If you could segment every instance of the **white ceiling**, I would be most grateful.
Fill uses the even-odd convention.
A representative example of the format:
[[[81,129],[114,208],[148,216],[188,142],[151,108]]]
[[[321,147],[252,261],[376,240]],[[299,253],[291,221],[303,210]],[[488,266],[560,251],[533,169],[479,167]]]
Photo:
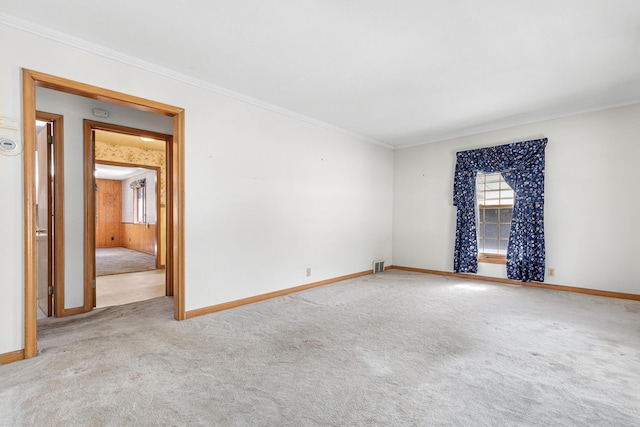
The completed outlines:
[[[640,101],[640,1],[636,0],[394,0],[170,0],[117,0],[98,2],[20,0],[0,0],[0,11],[173,70],[186,75],[392,146],[406,146]]]
[[[95,177],[99,179],[119,180],[123,180],[137,175],[146,172],[147,170],[143,168],[131,167],[127,167],[95,163]]]
[[[166,141],[153,139],[149,140],[144,140],[139,136],[131,135],[122,133],[99,130],[95,130],[95,141],[115,145],[126,146],[159,151],[164,151],[165,147]]]

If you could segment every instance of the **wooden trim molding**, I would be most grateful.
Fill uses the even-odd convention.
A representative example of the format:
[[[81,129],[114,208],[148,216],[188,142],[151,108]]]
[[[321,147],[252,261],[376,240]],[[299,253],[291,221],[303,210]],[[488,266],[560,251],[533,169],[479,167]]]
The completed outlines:
[[[168,169],[172,174],[172,181],[167,181],[167,190],[172,196],[172,205],[166,208],[172,215],[167,221],[169,231],[167,235],[167,262],[171,264],[171,268],[167,268],[167,274],[171,274],[173,280],[171,290],[174,296],[174,316],[178,321],[186,318],[184,303],[184,282],[185,278],[184,265],[184,195],[185,111],[181,108],[86,84],[23,68],[22,73],[22,104],[24,181],[24,317],[24,359],[37,355],[37,326],[36,293],[35,204],[35,145],[36,87],[42,87],[126,107],[172,117],[174,134],[167,143]],[[75,312],[76,308],[62,311],[66,315]],[[85,310],[88,305],[85,300]]]
[[[561,285],[541,283],[542,282],[525,282],[506,279],[472,274],[447,272],[443,271],[400,266],[390,266],[391,269],[438,275],[484,281],[513,285],[518,285],[562,291],[586,294],[590,295],[631,300],[636,300],[640,301],[640,294],[633,294],[583,288]]]
[[[172,190],[166,197],[167,213],[171,211],[171,216],[167,215],[167,263],[171,260],[171,269],[166,271],[171,274],[173,287],[167,290],[167,295],[174,295],[174,317],[178,320],[186,320],[186,316],[184,284],[185,280],[184,256],[185,252],[185,204],[184,200],[185,192],[185,167],[184,163],[185,153],[185,115],[183,109],[174,116],[173,127],[173,139],[167,141],[167,163],[168,167],[167,174],[171,174],[172,185],[167,184],[166,190]]]
[[[85,306],[77,306],[79,307],[68,308],[64,310],[64,316],[68,316],[85,313],[86,311]]]
[[[186,312],[187,319],[228,309],[261,301],[321,286],[372,274],[372,270],[368,270],[362,272],[346,275],[294,287],[272,292],[245,298],[224,303],[192,310]]]
[[[495,257],[485,256],[481,256],[479,257],[478,258],[478,262],[481,263],[504,264],[502,265],[506,264],[506,258],[504,257]]]
[[[23,74],[27,73],[37,86],[97,100],[126,107],[171,117],[174,117],[184,112],[182,108],[114,91],[91,85],[86,84],[40,72],[23,68]]]
[[[0,365],[11,363],[21,360],[25,359],[25,351],[23,350],[19,350],[17,351],[0,354]]]
[[[22,69],[23,88],[23,124],[27,123],[31,125],[23,125],[23,151],[24,173],[23,179],[24,187],[24,275],[25,286],[24,327],[24,358],[34,357],[37,352],[37,311],[36,271],[37,267],[36,252],[36,237],[34,232],[36,228],[35,165],[35,153],[36,137],[35,130],[36,110],[36,79],[28,70]]]
[[[96,206],[95,181],[94,171],[95,167],[93,162],[95,149],[93,141],[91,123],[88,119],[83,119],[84,166],[84,172],[83,170],[84,182],[83,188],[84,194],[84,271],[84,312],[90,312],[96,304],[95,297],[95,290],[91,284],[95,277],[96,270],[95,247],[96,243],[95,228]]]
[[[93,131],[97,130],[150,138],[165,141],[165,153],[167,157],[167,164],[171,152],[175,149],[173,145],[174,137],[170,135],[136,128],[84,119],[85,160],[85,212],[89,213],[84,218],[95,218],[95,193],[93,189],[95,164],[105,164],[121,166],[135,166],[149,170],[155,171],[157,184],[156,191],[156,206],[157,220],[153,227],[154,241],[154,248],[153,253],[143,250],[139,247],[131,247],[125,243],[123,246],[156,256],[156,268],[160,266],[161,251],[166,250],[161,244],[160,227],[160,195],[159,184],[161,180],[161,167],[157,165],[145,165],[132,162],[120,162],[100,160],[95,158],[95,142],[93,136]],[[85,222],[85,248],[94,248],[85,252],[85,257],[91,257],[85,259],[85,265],[90,267],[85,272],[85,293],[92,294],[92,301],[85,301],[86,305],[91,303],[91,307],[95,306],[95,292],[91,285],[91,277],[95,277],[95,221]],[[165,274],[165,294],[169,296],[174,295],[175,278]],[[167,194],[174,181],[174,177],[170,177],[167,169],[165,182]],[[168,230],[165,229],[166,247],[171,245]],[[166,200],[167,204],[171,205],[174,201]],[[130,226],[122,229],[131,230]],[[88,274],[93,268],[93,274]],[[165,258],[169,258],[167,252]]]

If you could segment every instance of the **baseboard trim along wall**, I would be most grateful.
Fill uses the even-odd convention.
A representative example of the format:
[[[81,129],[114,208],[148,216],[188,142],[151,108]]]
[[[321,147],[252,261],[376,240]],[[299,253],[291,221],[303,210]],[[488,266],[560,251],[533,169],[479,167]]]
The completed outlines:
[[[186,317],[187,319],[228,309],[260,301],[285,295],[313,288],[346,280],[372,274],[372,270],[368,270],[362,272],[346,275],[294,287],[272,292],[236,300],[224,303],[192,310],[186,312]]]
[[[26,357],[25,356],[24,350],[20,350],[16,351],[2,354],[0,354],[0,365],[2,365],[22,360]]]
[[[560,285],[551,284],[547,284],[539,282],[525,282],[506,279],[472,274],[458,273],[401,266],[390,266],[389,269],[394,269],[421,273],[455,277],[476,280],[486,281],[514,285],[526,286],[586,294],[605,297],[640,301],[640,295],[591,289]]]

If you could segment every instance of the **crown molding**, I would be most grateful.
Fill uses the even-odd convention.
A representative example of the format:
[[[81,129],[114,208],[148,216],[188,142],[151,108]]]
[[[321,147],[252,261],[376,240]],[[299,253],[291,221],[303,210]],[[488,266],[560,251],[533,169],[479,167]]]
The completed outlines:
[[[0,23],[35,35],[115,61],[223,96],[298,120],[303,122],[392,150],[402,149],[485,133],[533,123],[590,113],[639,103],[640,99],[636,97],[617,101],[599,104],[577,110],[566,110],[537,114],[523,114],[486,124],[459,129],[449,132],[443,132],[418,141],[403,143],[390,143],[354,132],[310,117],[217,85],[204,80],[195,78],[160,65],[133,57],[120,52],[82,39],[0,11]]]
[[[231,90],[200,79],[195,78],[160,65],[133,57],[123,53],[41,25],[0,11],[0,23],[25,32],[57,42],[115,61],[134,67],[214,93],[286,116],[304,122],[357,139],[390,149],[395,147],[391,144],[336,126],[278,106]]]
[[[417,142],[403,144],[401,143],[394,145],[394,150],[409,148],[433,143],[449,141],[455,139],[496,131],[504,130],[509,128],[558,119],[581,115],[610,109],[619,108],[640,103],[640,98],[635,97],[611,102],[598,104],[582,109],[569,111],[565,110],[544,114],[523,114],[488,124],[470,127],[451,132],[445,132]]]

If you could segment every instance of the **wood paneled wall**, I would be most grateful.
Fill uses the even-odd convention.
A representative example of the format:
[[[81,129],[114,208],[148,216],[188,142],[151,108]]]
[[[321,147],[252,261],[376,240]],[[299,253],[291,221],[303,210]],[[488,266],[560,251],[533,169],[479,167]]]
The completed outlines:
[[[124,247],[156,256],[156,224],[146,224],[122,223],[122,181],[117,180],[95,179],[98,187],[96,198],[96,248]],[[164,265],[164,261],[160,259],[160,265]]]
[[[147,227],[145,224],[121,223],[122,241],[121,246],[132,249],[152,255],[155,255],[156,235],[156,224],[149,224]]]
[[[160,226],[160,234],[159,232],[160,240],[158,243],[158,250],[160,259],[159,262],[159,266],[166,266],[166,228],[167,230],[166,223],[166,205],[161,205],[160,210],[159,222]]]
[[[96,248],[105,248],[122,246],[121,230],[122,212],[122,181],[116,180],[96,179],[97,188],[96,201]]]

